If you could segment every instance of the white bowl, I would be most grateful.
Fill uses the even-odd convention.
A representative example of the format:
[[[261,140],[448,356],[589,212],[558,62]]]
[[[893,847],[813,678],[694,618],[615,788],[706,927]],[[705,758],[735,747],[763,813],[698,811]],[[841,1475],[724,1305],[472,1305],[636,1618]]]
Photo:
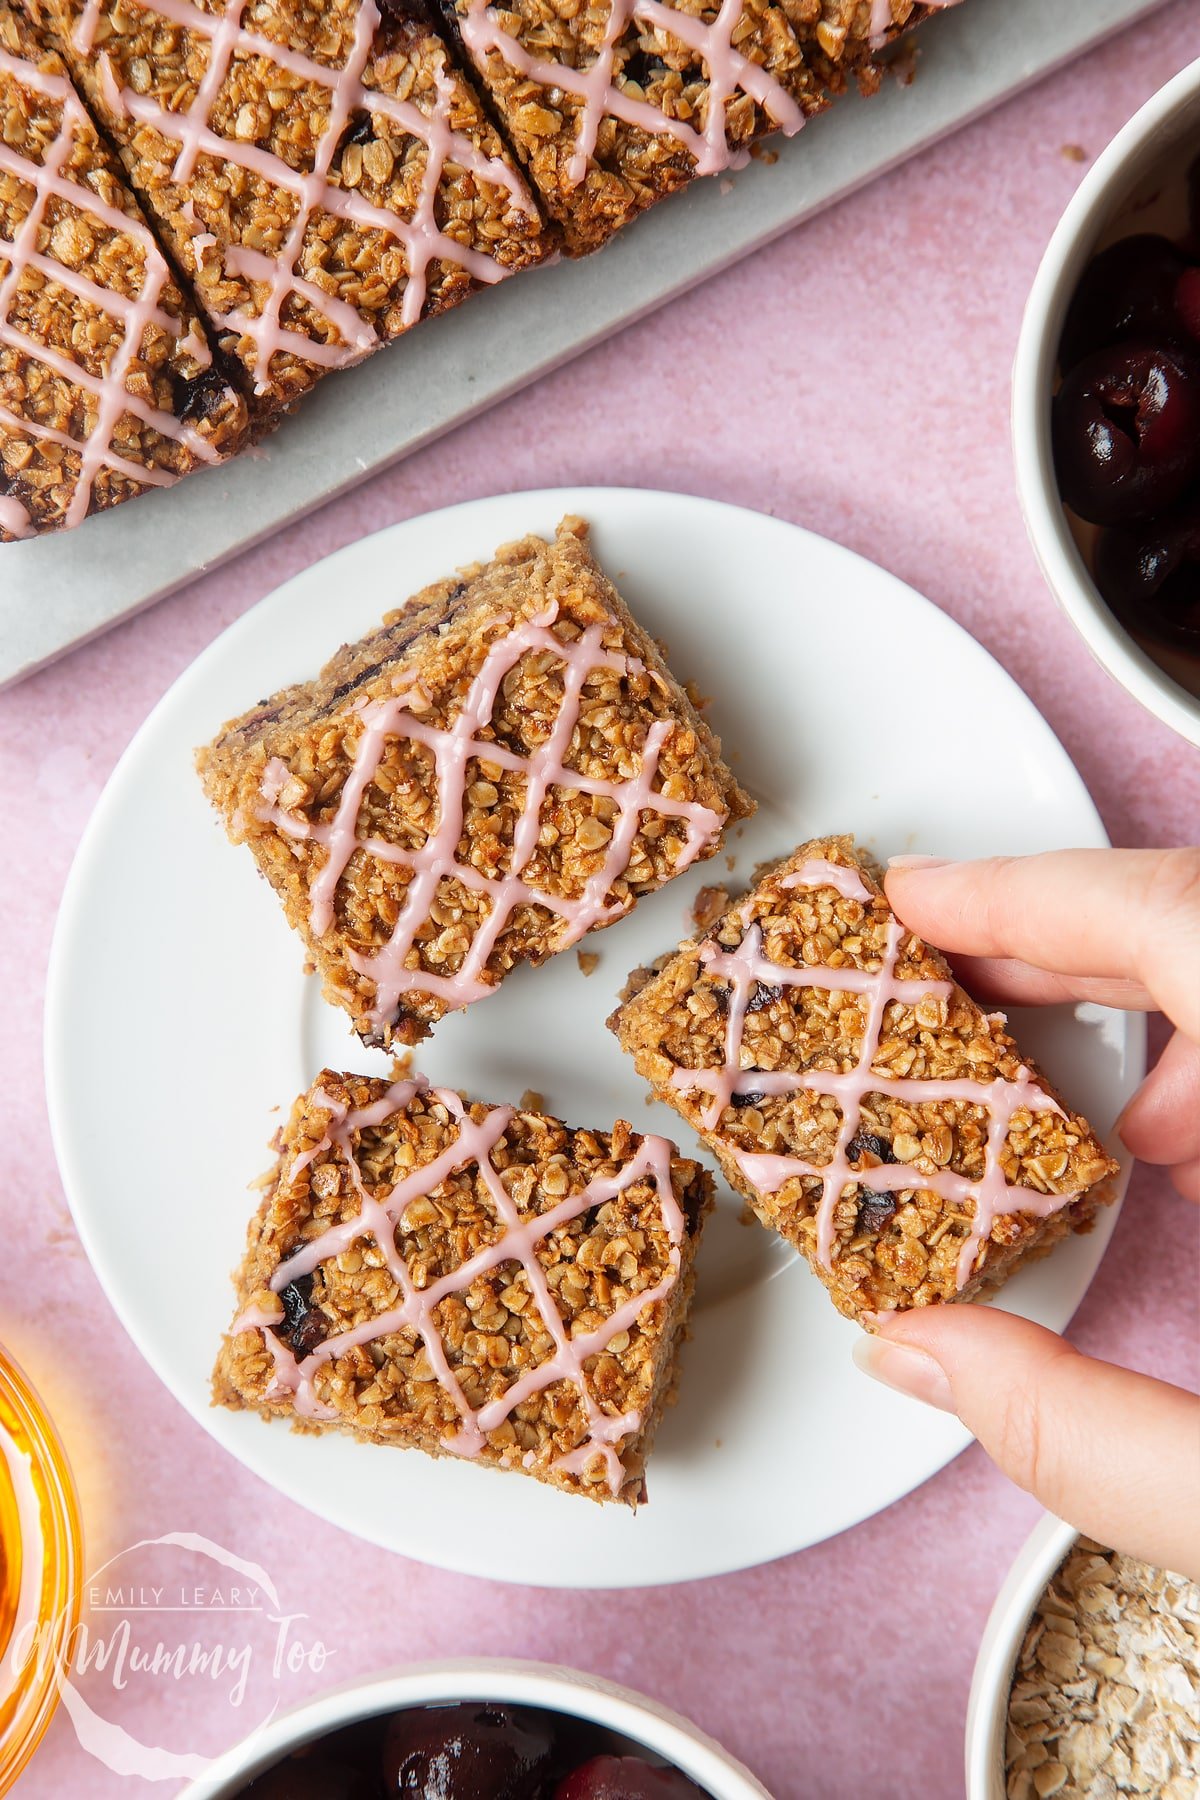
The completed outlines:
[[[1060,220],[1041,263],[1025,309],[1013,370],[1012,425],[1018,495],[1034,551],[1053,593],[1100,665],[1146,708],[1194,744],[1200,745],[1200,701],[1187,692],[1123,629],[1098,592],[1071,529],[1058,494],[1050,442],[1050,410],[1059,341],[1067,308],[1084,268],[1110,224],[1156,167],[1200,150],[1200,62],[1191,63],[1146,103],[1096,160]]]
[[[229,1800],[254,1776],[264,1772],[294,1748],[360,1719],[425,1704],[472,1700],[492,1701],[547,1709],[590,1721],[624,1736],[680,1769],[716,1800],[771,1800],[748,1770],[683,1717],[638,1694],[583,1672],[548,1665],[500,1659],[464,1659],[411,1665],[401,1670],[334,1690],[268,1722],[211,1764],[205,1775],[188,1787],[183,1800]]]
[[[1019,1553],[995,1601],[982,1638],[973,1673],[968,1706],[965,1747],[966,1800],[1005,1800],[1004,1751],[1009,1694],[1019,1651],[1031,1614],[1044,1588],[1069,1553],[1079,1534],[1074,1528],[1049,1514],[1043,1517]]]

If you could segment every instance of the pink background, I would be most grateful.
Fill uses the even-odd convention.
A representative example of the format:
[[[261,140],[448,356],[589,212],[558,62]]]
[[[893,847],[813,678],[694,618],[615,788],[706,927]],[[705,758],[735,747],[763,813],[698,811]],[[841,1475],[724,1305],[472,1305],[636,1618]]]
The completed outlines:
[[[0,836],[7,866],[0,942],[6,1206],[3,1338],[32,1373],[63,1425],[79,1476],[93,1564],[141,1537],[192,1529],[263,1565],[336,1653],[327,1673],[286,1683],[287,1700],[398,1662],[477,1651],[566,1661],[636,1686],[704,1722],[783,1800],[882,1794],[950,1800],[961,1792],[961,1739],[971,1664],[990,1602],[1038,1511],[974,1450],[893,1510],[805,1554],[733,1577],[614,1598],[505,1588],[391,1559],[310,1518],[229,1460],[168,1396],[119,1328],[77,1244],[54,1164],[42,1096],[39,1031],[45,965],[59,893],[86,818],[118,755],[159,695],[227,624],[288,576],[341,545],[402,517],[493,490],[590,481],[674,488],[765,509],[838,539],[895,571],[964,623],[1023,684],[1078,762],[1117,844],[1170,844],[1200,837],[1200,759],[1094,668],[1042,585],[1017,512],[1007,435],[1008,377],[1023,300],[1051,229],[1086,167],[1062,152],[1077,143],[1092,157],[1144,99],[1200,51],[1195,0],[1178,0],[1154,19],[777,244],[292,530],[0,698]],[[1106,1262],[1071,1332],[1082,1347],[1180,1381],[1195,1381],[1196,1300],[1180,1269],[1194,1269],[1195,1221],[1156,1175],[1139,1172]],[[131,1722],[149,1740],[215,1749],[249,1724],[202,1683],[142,1685]],[[20,1787],[35,1797],[114,1796],[138,1789],[84,1756],[62,1711]],[[170,1055],[169,1030],[147,1041],[149,1055]]]

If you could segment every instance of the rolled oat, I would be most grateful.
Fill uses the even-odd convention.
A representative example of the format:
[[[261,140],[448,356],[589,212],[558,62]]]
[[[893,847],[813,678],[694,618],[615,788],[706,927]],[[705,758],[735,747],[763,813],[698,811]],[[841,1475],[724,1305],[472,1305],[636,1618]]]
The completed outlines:
[[[1154,1796],[1156,1800],[1195,1800],[1200,1790],[1200,1584],[1160,1570],[1082,1538],[1042,1593],[1024,1636],[1009,1696],[1004,1761],[1006,1800],[1111,1800],[1120,1795]]]

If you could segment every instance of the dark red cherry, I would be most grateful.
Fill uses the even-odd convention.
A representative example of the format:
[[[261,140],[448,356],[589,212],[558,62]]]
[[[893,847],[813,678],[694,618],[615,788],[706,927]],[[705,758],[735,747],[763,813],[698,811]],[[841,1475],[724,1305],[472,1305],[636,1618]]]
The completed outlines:
[[[1200,154],[1191,163],[1187,175],[1190,224],[1193,238],[1200,242]]]
[[[377,1800],[378,1788],[375,1776],[349,1763],[326,1741],[311,1751],[298,1751],[269,1771],[257,1777],[242,1791],[246,1800]]]
[[[1084,272],[1069,307],[1060,343],[1059,362],[1064,374],[1099,349],[1133,339],[1172,343],[1183,334],[1175,305],[1176,285],[1189,264],[1180,249],[1164,236],[1141,234],[1117,241],[1093,259]]]
[[[418,1800],[534,1800],[554,1771],[554,1733],[549,1715],[484,1703],[417,1708],[395,1714],[387,1726],[382,1757],[383,1793]]]
[[[676,1769],[657,1767],[639,1758],[601,1755],[591,1759],[574,1770],[555,1789],[554,1800],[706,1800],[703,1791]]]
[[[1184,331],[1190,339],[1200,343],[1200,267],[1189,267],[1184,270],[1177,279],[1174,299],[1175,313]]]
[[[1107,531],[1098,540],[1095,556],[1095,577],[1102,594],[1118,618],[1129,628],[1178,649],[1200,653],[1200,496],[1181,508],[1132,532]]]
[[[1200,363],[1178,350],[1146,345],[1125,345],[1097,352],[1066,375],[1052,405],[1052,435],[1055,465],[1062,499],[1080,517],[1100,525],[1131,525],[1172,507],[1200,468]]]

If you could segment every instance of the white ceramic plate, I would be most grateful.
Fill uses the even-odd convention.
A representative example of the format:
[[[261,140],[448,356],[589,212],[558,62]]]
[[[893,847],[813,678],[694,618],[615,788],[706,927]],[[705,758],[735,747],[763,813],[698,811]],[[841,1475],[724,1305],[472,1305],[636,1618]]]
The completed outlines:
[[[603,1023],[628,970],[683,936],[690,901],[703,881],[745,881],[756,862],[818,832],[853,831],[883,855],[920,848],[959,856],[1107,841],[1075,768],[1028,700],[972,638],[896,579],[843,549],[780,521],[703,500],[650,492],[590,488],[498,496],[406,522],[338,552],[267,598],[200,656],[151,715],[113,775],[82,842],[60,912],[47,999],[47,1086],[59,1163],[83,1243],[124,1325],[176,1397],[241,1461],[302,1504],[363,1537],[434,1564],[515,1581],[577,1587],[651,1584],[715,1574],[806,1547],[883,1508],[940,1469],[968,1441],[962,1427],[862,1378],[849,1360],[856,1328],[838,1317],[815,1278],[725,1194],[706,1240],[679,1405],[669,1414],[650,1464],[650,1505],[633,1516],[459,1463],[314,1436],[208,1406],[209,1369],[231,1311],[230,1279],[278,1113],[324,1064],[384,1072],[301,970],[301,951],[247,852],[229,847],[192,773],[192,749],[257,697],[304,675],[421,585],[531,529],[546,533],[570,510],[593,521],[597,553],[648,628],[668,642],[674,670],[713,696],[712,718],[761,812],[732,843],[735,875],[718,855],[592,941],[601,965],[586,979],[571,952],[440,1027],[419,1058],[432,1079],[498,1101],[536,1089],[569,1121],[607,1126],[617,1115],[689,1137],[667,1109],[647,1110],[643,1087]],[[1022,1019],[1021,1038],[1102,1128],[1113,1119],[1144,1067],[1142,1021],[1083,1007]],[[1112,1217],[1008,1285],[1006,1303],[1056,1328],[1066,1324],[1086,1289],[1111,1232]],[[1003,759],[980,756],[978,745],[1004,745]]]

